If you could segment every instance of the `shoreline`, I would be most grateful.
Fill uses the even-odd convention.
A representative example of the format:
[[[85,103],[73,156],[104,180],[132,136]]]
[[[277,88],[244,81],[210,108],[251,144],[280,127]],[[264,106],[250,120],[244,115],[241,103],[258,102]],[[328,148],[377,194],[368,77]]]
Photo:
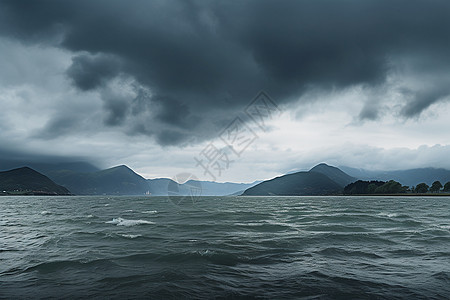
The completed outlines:
[[[450,197],[450,193],[435,193],[437,194],[429,193],[407,193],[403,194],[360,194],[344,195],[341,196],[382,196],[386,197],[395,196],[416,197],[418,196],[423,197]]]

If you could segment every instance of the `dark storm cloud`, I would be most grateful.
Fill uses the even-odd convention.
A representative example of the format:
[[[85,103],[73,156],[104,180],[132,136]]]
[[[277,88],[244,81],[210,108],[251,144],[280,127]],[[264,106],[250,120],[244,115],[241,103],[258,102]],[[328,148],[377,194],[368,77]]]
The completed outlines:
[[[119,95],[112,93],[108,90],[105,90],[101,96],[103,100],[106,114],[104,121],[104,123],[110,126],[117,126],[123,124],[129,110],[129,99],[125,98],[121,95]]]
[[[23,150],[19,147],[5,147],[3,144],[0,148],[0,171],[5,171],[26,166],[34,168],[41,171],[51,169],[52,166],[66,167],[70,165],[74,168],[78,165],[79,168],[83,167],[86,168],[95,168],[89,158],[85,157],[63,156],[39,154],[32,151]]]
[[[138,132],[153,135],[161,144],[178,144],[211,137],[220,130],[214,124],[222,124],[231,119],[263,88],[280,104],[293,102],[309,89],[332,90],[355,86],[378,87],[384,85],[389,74],[396,71],[396,58],[406,56],[417,59],[410,60],[430,73],[450,71],[450,2],[437,0],[429,1],[384,0],[362,1],[351,0],[289,1],[129,1],[59,1],[1,1],[0,31],[3,35],[33,43],[51,43],[74,53],[73,61],[66,73],[80,90],[102,89],[103,94],[109,81],[118,76],[127,76],[136,82],[137,95],[125,101],[102,96],[105,102],[105,124],[133,128]],[[416,90],[414,96],[408,98],[402,112],[405,117],[418,115],[433,103],[445,97],[450,92],[437,85],[438,92]],[[366,105],[360,115],[360,119],[376,119],[379,115],[377,105]],[[424,55],[440,57],[441,64],[428,64],[420,59]],[[141,89],[147,89],[150,95],[145,102],[136,100]]]
[[[57,116],[49,121],[44,127],[44,129],[39,131],[39,132],[33,136],[38,138],[50,140],[64,135],[68,133],[75,128],[78,128],[81,121],[80,119],[73,116]]]
[[[365,105],[361,111],[359,115],[359,119],[362,120],[374,120],[378,119],[379,115],[379,110],[378,106],[374,105]]]
[[[412,117],[417,116],[431,105],[444,99],[450,95],[450,81],[437,86],[433,85],[431,87],[425,88],[419,91],[405,91],[406,97],[410,98],[409,104],[402,109],[401,114],[407,117]]]
[[[106,55],[88,55],[84,54],[73,57],[72,64],[67,71],[67,75],[73,80],[76,86],[85,91],[94,89],[99,87],[119,74],[120,70],[120,63],[113,57]]]

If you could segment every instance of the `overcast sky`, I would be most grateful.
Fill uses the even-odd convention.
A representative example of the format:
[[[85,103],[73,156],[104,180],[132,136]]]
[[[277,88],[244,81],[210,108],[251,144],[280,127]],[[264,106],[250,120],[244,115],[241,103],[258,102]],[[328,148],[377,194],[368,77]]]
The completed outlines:
[[[5,158],[56,160],[87,160],[103,168],[125,163],[146,178],[171,177],[182,172],[190,172],[205,180],[215,179],[194,160],[206,162],[206,153],[215,147],[220,155],[221,173],[215,168],[209,169],[217,181],[251,181],[270,178],[290,171],[307,169],[320,162],[379,170],[403,169],[417,167],[450,167],[450,2],[445,0],[390,0],[232,1],[99,1],[3,1],[0,5],[0,154]],[[263,128],[246,115],[246,107],[264,90],[279,108],[265,119]],[[222,136],[235,120],[253,138],[236,153]]]

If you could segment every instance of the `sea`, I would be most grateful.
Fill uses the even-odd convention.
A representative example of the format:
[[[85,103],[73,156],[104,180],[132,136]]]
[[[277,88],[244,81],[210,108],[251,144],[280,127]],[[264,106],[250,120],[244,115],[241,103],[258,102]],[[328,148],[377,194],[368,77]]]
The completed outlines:
[[[171,197],[132,197],[84,196],[52,197],[0,196],[0,299],[223,299],[450,299],[450,197],[198,197],[190,199]]]

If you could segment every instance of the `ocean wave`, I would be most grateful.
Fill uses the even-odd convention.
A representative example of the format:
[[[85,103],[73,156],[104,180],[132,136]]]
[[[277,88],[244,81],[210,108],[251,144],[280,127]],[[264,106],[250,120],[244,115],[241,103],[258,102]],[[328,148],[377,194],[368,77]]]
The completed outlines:
[[[148,211],[144,211],[141,213],[148,214],[155,214],[159,212],[155,210],[150,210]]]
[[[228,266],[235,266],[240,263],[246,263],[250,261],[250,258],[238,255],[230,252],[207,249],[200,249],[198,250],[194,250],[175,252],[165,254],[149,253],[136,254],[122,257],[120,258],[116,258],[116,261],[124,260],[129,261],[137,261],[140,263],[153,262],[157,261],[161,263],[176,263],[174,264],[186,263],[190,264],[199,263],[202,261],[217,265]]]
[[[132,234],[121,234],[119,235],[125,238],[132,239],[133,239],[143,236],[139,234],[134,235]]]
[[[378,213],[377,216],[381,216],[385,217],[392,218],[398,217],[398,214],[397,213],[393,213],[381,212],[382,213]]]
[[[316,252],[319,254],[327,256],[333,256],[354,257],[363,257],[375,259],[380,259],[384,257],[372,252],[368,252],[357,250],[348,250],[340,248],[333,247],[329,247]]]
[[[105,222],[105,223],[109,224],[113,224],[119,226],[125,226],[127,227],[139,225],[145,225],[154,224],[154,222],[143,220],[129,220],[125,219],[118,217],[120,218],[113,218],[113,220]]]
[[[41,273],[47,273],[62,272],[68,269],[76,269],[80,270],[88,268],[92,268],[98,270],[99,268],[106,269],[113,269],[119,266],[113,262],[109,259],[97,259],[85,261],[77,260],[69,260],[62,260],[43,262],[37,264],[29,267],[24,270],[19,270],[25,272],[30,272],[37,271]],[[19,269],[15,270],[9,270],[17,272]]]

